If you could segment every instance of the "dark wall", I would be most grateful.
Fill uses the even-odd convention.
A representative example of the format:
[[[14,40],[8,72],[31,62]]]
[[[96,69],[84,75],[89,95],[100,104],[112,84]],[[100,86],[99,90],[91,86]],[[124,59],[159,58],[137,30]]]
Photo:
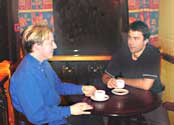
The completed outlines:
[[[55,33],[55,37],[58,47],[59,53],[64,55],[69,54],[73,54],[73,50],[79,50],[79,54],[83,55],[90,54],[108,54],[112,53],[115,49],[120,47],[121,41],[121,32],[125,32],[128,24],[128,19],[127,0],[53,0],[54,16],[55,21],[54,22]]]
[[[8,25],[7,21],[8,23],[7,12],[8,14],[7,9],[7,2],[6,0],[4,1],[5,0],[0,0],[0,61],[1,61],[7,58],[9,54],[9,50],[8,46],[9,48],[8,37]]]
[[[62,81],[67,82],[71,82],[76,84],[80,84],[93,85],[99,88],[104,88],[105,86],[105,84],[103,83],[101,78],[104,71],[108,63],[108,61],[58,61],[56,62],[51,62],[51,64],[54,69]]]
[[[19,45],[17,33],[14,30],[14,24],[17,23],[18,23],[18,0],[0,0],[0,61],[5,60],[10,60],[12,62],[16,62],[18,58],[19,52]]]

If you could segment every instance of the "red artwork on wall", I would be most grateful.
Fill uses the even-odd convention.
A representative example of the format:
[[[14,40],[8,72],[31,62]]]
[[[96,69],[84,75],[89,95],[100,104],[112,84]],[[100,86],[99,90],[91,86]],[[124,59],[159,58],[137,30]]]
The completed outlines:
[[[53,13],[52,0],[19,0],[19,14],[20,31],[22,32],[28,25],[35,24],[39,24],[39,23],[43,24],[47,24],[51,27],[55,27],[53,25]],[[152,36],[151,38],[151,42],[156,42],[158,39],[158,18],[159,13],[158,12],[159,4],[159,0],[128,0],[129,18],[129,23],[130,23],[136,20],[141,20],[146,22],[150,28]]]

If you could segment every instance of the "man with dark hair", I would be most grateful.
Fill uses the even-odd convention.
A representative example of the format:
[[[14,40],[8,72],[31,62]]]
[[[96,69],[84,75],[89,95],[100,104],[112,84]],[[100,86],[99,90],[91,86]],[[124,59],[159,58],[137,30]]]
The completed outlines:
[[[134,87],[145,90],[148,90],[154,93],[159,93],[157,94],[161,95],[163,90],[163,85],[161,84],[160,77],[160,54],[159,50],[148,43],[149,42],[150,32],[147,25],[144,22],[140,21],[136,21],[131,24],[130,24],[128,32],[128,44],[117,51],[113,56],[111,61],[108,65],[102,77],[103,82],[107,85],[108,88],[116,88],[117,86],[115,79],[120,79],[124,80],[126,85]],[[161,105],[160,107],[149,113],[144,114],[145,119],[150,123],[151,122],[152,122],[159,125],[169,125],[169,121],[167,113],[163,108]]]

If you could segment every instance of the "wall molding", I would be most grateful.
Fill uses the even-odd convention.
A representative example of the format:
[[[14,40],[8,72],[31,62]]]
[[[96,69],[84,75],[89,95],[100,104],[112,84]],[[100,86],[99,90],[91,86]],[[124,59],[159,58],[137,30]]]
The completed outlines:
[[[105,61],[103,60],[107,61],[111,60],[112,56],[72,56],[68,55],[70,56],[54,56],[48,60],[51,61],[103,61],[101,60]],[[162,59],[164,59],[164,60],[169,62],[173,64],[174,64],[174,56],[170,55],[166,53],[163,52],[159,55],[161,55]]]

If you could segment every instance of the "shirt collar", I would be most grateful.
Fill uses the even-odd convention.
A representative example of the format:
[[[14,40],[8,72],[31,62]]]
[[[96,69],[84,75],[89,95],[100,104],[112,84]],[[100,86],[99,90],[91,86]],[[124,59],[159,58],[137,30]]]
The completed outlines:
[[[30,54],[27,54],[26,56],[27,60],[31,61],[33,65],[41,65],[45,64],[46,60],[42,62],[41,62]]]

